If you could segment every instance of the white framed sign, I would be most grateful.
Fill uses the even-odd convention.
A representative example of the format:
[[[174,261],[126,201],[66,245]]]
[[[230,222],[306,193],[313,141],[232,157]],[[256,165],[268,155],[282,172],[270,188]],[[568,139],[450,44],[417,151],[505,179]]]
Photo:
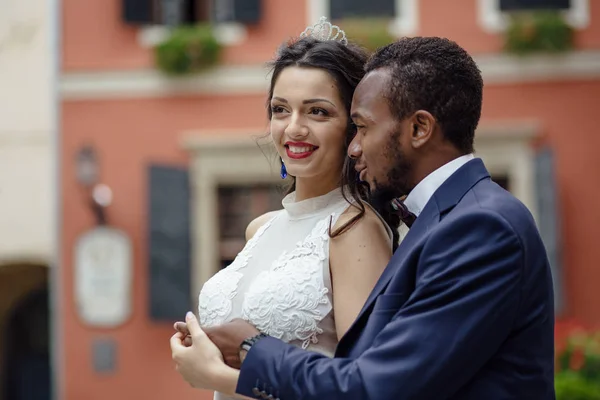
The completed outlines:
[[[102,226],[93,229],[80,236],[75,245],[74,254],[74,286],[76,308],[79,316],[85,324],[96,327],[111,328],[123,324],[130,316],[132,312],[132,277],[133,273],[131,240],[124,232],[110,227]]]

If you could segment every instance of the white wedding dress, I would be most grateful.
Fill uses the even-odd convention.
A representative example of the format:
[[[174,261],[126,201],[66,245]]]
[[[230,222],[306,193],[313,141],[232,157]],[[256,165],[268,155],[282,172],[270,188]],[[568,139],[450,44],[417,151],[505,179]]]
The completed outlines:
[[[278,212],[256,232],[231,264],[217,273],[205,283],[199,296],[199,318],[202,326],[218,325],[236,318],[244,318],[262,332],[307,350],[318,352],[332,357],[338,342],[332,309],[332,290],[329,266],[329,225],[334,226],[337,219],[350,205],[343,197],[340,188],[325,195],[297,202],[293,193],[285,197],[282,202],[284,209]],[[228,400],[231,398],[220,393],[215,393],[215,400]]]

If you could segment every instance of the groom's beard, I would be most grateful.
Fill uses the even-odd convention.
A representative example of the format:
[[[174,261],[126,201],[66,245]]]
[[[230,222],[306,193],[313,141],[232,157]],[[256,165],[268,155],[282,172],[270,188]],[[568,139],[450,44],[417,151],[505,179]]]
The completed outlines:
[[[397,197],[396,191],[386,185],[387,186],[378,186],[376,181],[374,181],[375,185],[376,185],[374,190],[370,192],[369,197],[369,202],[375,209],[382,210],[388,210],[391,200]]]
[[[385,150],[384,156],[391,161],[392,166],[386,175],[386,183],[380,183],[374,179],[373,184],[374,188],[370,193],[370,203],[376,207],[388,207],[392,199],[407,196],[411,189],[408,184],[409,175],[412,169],[411,164],[404,155],[398,139],[399,134],[393,134],[390,138]]]

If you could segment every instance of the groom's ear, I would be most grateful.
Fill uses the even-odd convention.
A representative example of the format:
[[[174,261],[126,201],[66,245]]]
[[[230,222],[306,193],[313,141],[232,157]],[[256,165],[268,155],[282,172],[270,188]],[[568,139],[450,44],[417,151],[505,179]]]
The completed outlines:
[[[410,117],[411,137],[411,146],[416,149],[421,147],[431,139],[433,135],[436,121],[432,114],[424,110],[418,110]]]

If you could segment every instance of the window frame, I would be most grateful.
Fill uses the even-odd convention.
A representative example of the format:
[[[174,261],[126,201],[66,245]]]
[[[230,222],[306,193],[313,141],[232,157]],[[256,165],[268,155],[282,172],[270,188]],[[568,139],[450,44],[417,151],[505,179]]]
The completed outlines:
[[[500,0],[477,0],[478,23],[484,31],[491,33],[499,33],[505,31],[508,26],[508,16],[509,12],[504,12],[500,10]],[[575,29],[581,29],[586,28],[589,24],[590,19],[589,4],[589,0],[571,0],[571,7],[567,10],[562,11],[566,21]]]
[[[197,294],[207,280],[221,269],[220,242],[218,204],[218,186],[280,183],[274,150],[264,146],[261,152],[253,138],[264,134],[258,132],[243,134],[227,132],[217,135],[216,131],[192,133],[184,142],[183,146],[190,154],[190,178],[192,190],[191,208],[193,217],[192,226],[192,293]],[[539,131],[538,123],[519,122],[486,124],[478,128],[475,141],[476,157],[482,158],[491,175],[502,175],[507,177],[509,184],[509,191],[526,205],[537,221],[538,217],[534,164],[535,150],[531,145],[532,139],[536,137]],[[403,238],[407,232],[400,228],[400,234]]]
[[[419,20],[418,15],[418,0],[395,0],[396,14],[388,29],[392,35],[399,36],[417,34]],[[313,26],[321,17],[325,16],[329,21],[331,12],[331,5],[330,0],[307,0],[307,26]],[[342,25],[341,29],[344,30]]]
[[[538,219],[537,200],[537,193],[535,185],[535,168],[534,164],[535,150],[531,145],[532,141],[537,135],[539,131],[539,127],[537,123],[522,122],[524,123],[494,123],[481,126],[476,132],[474,145],[475,151],[475,156],[481,158],[492,176],[496,175],[505,176],[508,182],[508,190],[528,208],[536,221]]]
[[[228,46],[239,45],[246,41],[248,37],[248,31],[246,25],[240,22],[215,22],[213,29],[213,33],[221,45]],[[137,40],[140,46],[144,48],[152,48],[168,38],[170,30],[168,25],[154,23],[156,24],[143,24],[139,25]],[[214,22],[213,18],[212,11],[209,4],[208,15],[206,22]],[[198,4],[200,0],[191,0]],[[200,11],[197,8],[196,15],[197,17]]]
[[[248,184],[277,184],[282,182],[277,172],[275,150],[267,144],[258,149],[255,138],[264,136],[264,132],[237,132],[223,131],[221,135],[216,131],[202,132],[196,131],[184,139],[183,146],[190,154],[190,175],[192,199],[192,264],[191,283],[192,293],[197,295],[206,281],[221,269],[220,238],[218,199],[219,186],[248,186]],[[197,298],[193,296],[192,300],[197,307]]]

